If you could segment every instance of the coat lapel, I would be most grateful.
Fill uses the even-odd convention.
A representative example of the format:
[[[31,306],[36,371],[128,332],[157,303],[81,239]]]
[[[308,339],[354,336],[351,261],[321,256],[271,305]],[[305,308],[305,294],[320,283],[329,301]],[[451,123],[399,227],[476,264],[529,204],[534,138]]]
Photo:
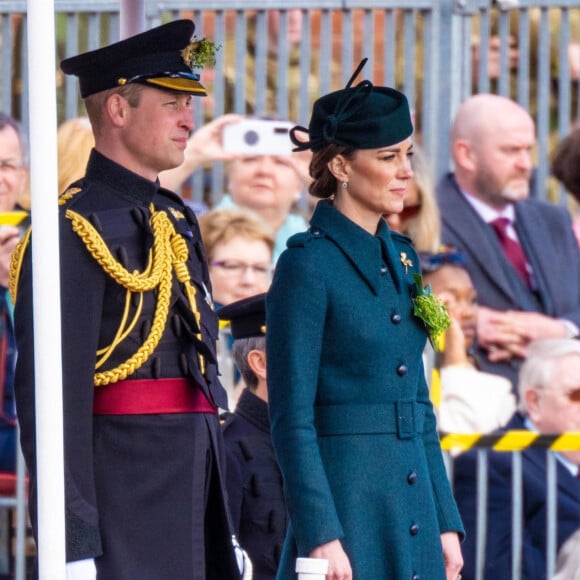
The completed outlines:
[[[546,314],[550,316],[555,316],[554,304],[551,296],[556,295],[561,291],[555,286],[561,280],[556,269],[561,264],[557,258],[558,253],[556,248],[552,250],[546,248],[547,244],[551,243],[551,238],[547,235],[538,235],[538,232],[545,232],[546,224],[544,220],[538,218],[532,207],[524,202],[519,202],[516,206],[516,217],[515,226],[527,259],[533,270],[538,292]],[[549,260],[541,260],[541,256],[550,256]]]
[[[461,193],[452,175],[446,177],[445,193],[439,197],[441,215],[446,228],[459,240],[461,245],[460,249],[470,248],[474,250],[470,252],[469,259],[474,261],[487,276],[491,284],[498,286],[508,297],[513,295],[512,285],[507,275],[505,259],[500,246],[490,227],[484,222],[467,201]]]
[[[332,206],[331,202],[323,200],[318,203],[311,220],[311,231],[321,230],[327,238],[331,240],[342,251],[353,267],[365,281],[374,294],[378,296],[381,273],[380,266],[382,255],[381,242],[377,237],[370,234],[338,211]]]

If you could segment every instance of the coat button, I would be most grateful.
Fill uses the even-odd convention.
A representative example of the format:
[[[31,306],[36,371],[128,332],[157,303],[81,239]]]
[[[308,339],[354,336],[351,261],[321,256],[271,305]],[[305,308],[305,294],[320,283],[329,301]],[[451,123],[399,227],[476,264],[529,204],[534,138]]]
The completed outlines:
[[[393,313],[391,316],[391,320],[393,324],[398,324],[400,323],[402,318],[400,314],[398,313]]]
[[[420,576],[417,574],[413,574],[412,579],[410,580],[420,580]]]
[[[412,536],[414,536],[418,534],[419,530],[419,525],[417,524],[412,524],[410,527],[409,531]]]
[[[387,267],[383,265],[382,267],[381,265],[380,272],[383,277],[387,272]]]
[[[320,231],[318,230],[312,230],[312,234],[315,236],[319,236],[320,235]]]
[[[411,471],[408,475],[407,480],[410,485],[414,484],[416,482],[417,478],[417,474],[415,471]]]
[[[401,364],[397,367],[396,371],[398,375],[402,377],[402,376],[406,375],[407,371],[407,368],[405,364]]]

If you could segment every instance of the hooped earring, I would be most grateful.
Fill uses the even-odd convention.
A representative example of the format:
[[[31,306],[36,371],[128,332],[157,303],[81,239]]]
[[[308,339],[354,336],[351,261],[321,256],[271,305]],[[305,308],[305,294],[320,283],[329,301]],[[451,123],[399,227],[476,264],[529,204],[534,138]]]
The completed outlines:
[[[348,182],[344,181],[343,180],[342,184],[341,184],[343,189],[346,189],[348,186]]]

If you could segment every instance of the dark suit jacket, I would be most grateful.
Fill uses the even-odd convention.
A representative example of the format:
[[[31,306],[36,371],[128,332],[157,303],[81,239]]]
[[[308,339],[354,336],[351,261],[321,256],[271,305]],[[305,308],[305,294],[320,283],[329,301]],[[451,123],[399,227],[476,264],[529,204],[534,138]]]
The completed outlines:
[[[511,578],[512,542],[511,506],[512,502],[512,454],[490,451],[488,457],[489,476],[485,570],[484,579],[495,580]],[[526,580],[546,580],[546,519],[547,515],[546,450],[530,448],[522,451],[523,493],[523,523],[522,578]],[[475,579],[476,513],[476,471],[477,451],[471,451],[460,456],[455,460],[454,477],[455,496],[465,526],[466,538],[462,548],[465,564],[462,573],[464,580]],[[580,525],[580,479],[574,477],[566,467],[557,461],[557,542],[558,550],[563,543]],[[503,430],[525,429],[524,418],[516,413]]]
[[[525,200],[515,204],[516,221],[515,226],[528,261],[533,269],[538,288],[535,293],[529,290],[504,256],[496,236],[491,227],[484,222],[461,193],[452,174],[448,174],[438,185],[437,196],[442,218],[442,239],[445,244],[451,244],[466,254],[468,270],[478,294],[478,304],[502,311],[510,309],[539,312],[552,317],[570,320],[580,327],[580,255],[577,242],[572,230],[570,216],[565,208],[552,204],[535,200]],[[505,376],[515,383],[519,366],[518,362],[490,364],[482,351],[480,358],[484,370]]]

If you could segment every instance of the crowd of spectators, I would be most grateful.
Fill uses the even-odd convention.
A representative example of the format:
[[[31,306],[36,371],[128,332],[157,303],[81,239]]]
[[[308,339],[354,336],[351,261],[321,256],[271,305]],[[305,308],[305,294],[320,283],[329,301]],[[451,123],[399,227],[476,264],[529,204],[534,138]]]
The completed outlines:
[[[574,223],[566,207],[530,199],[536,129],[530,112],[506,97],[480,93],[462,102],[450,130],[453,171],[436,185],[428,158],[417,143],[403,212],[383,216],[391,229],[409,236],[421,256],[424,279],[447,306],[452,321],[441,354],[425,348],[425,367],[441,432],[501,433],[514,429],[550,434],[580,429],[579,343],[580,329],[580,218],[574,205]],[[305,231],[315,202],[308,194],[310,154],[248,156],[225,151],[223,129],[248,117],[226,113],[200,126],[189,138],[183,165],[160,175],[161,185],[177,192],[196,169],[224,161],[228,188],[212,207],[196,207],[207,256],[214,306],[229,316],[227,306],[268,292],[275,263],[292,235]],[[546,578],[546,451],[537,449],[523,451],[523,570],[525,579]],[[509,578],[512,556],[510,511],[513,473],[509,454],[490,453],[485,577]],[[22,230],[4,226],[0,230],[0,316],[2,413],[0,417],[0,470],[13,471],[15,453],[15,414],[11,388],[14,347],[11,335],[11,307],[6,289],[9,257]],[[235,357],[237,367],[228,392],[231,407],[241,404],[238,417],[229,414],[225,422],[226,439],[232,437],[245,412],[267,414],[265,362],[258,359],[265,356],[264,337],[260,342],[241,342]],[[580,527],[579,454],[563,452],[557,456],[557,547],[562,547],[559,566],[570,560]],[[0,118],[0,176],[2,211],[16,210],[26,187],[26,148],[19,124],[4,114]],[[472,451],[455,457],[454,490],[466,529],[464,580],[475,578],[477,474],[476,453]],[[94,141],[88,120],[83,117],[64,121],[58,132],[59,194],[83,175]],[[580,128],[560,142],[552,159],[552,173],[580,204]],[[236,438],[228,464],[238,477],[244,449]],[[268,70],[266,104],[274,114],[275,74]],[[299,36],[301,10],[288,10],[289,32]],[[280,533],[275,537],[277,553],[269,556],[263,578],[274,578],[271,564],[280,557]],[[237,506],[237,531],[254,529],[242,518],[256,515]],[[300,79],[290,75],[287,91],[290,105],[295,102]],[[509,69],[516,70],[517,37],[510,37]],[[235,98],[235,71],[227,71],[229,103]],[[570,47],[571,76],[578,76],[575,45]],[[232,334],[225,333],[228,357],[221,363],[231,365]],[[284,509],[276,511],[276,525],[286,526]],[[231,500],[243,500],[232,487],[233,477],[229,482]],[[255,110],[255,102],[246,102],[248,114]],[[499,74],[490,60],[490,77]],[[291,62],[297,57],[295,45],[291,50]],[[309,89],[316,86],[315,79],[308,79]],[[474,64],[480,53],[474,44]],[[275,465],[273,454],[264,460]],[[236,479],[241,491],[246,481]],[[289,118],[298,115],[290,106]]]

